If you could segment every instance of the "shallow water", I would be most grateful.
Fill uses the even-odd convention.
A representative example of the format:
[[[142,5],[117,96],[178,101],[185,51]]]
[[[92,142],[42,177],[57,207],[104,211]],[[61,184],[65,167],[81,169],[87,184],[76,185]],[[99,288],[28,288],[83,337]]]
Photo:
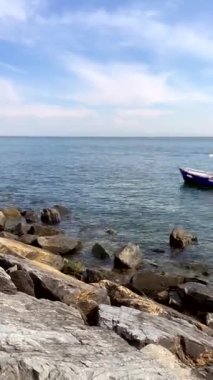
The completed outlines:
[[[169,271],[176,271],[183,263],[197,261],[207,265],[212,271],[213,265],[213,191],[208,191],[185,187],[178,170],[181,165],[203,170],[213,171],[213,158],[208,155],[213,153],[213,139],[197,138],[9,138],[0,138],[1,179],[0,184],[0,206],[15,204],[21,207],[40,209],[45,206],[57,203],[71,207],[73,217],[64,222],[62,226],[73,236],[78,235],[85,243],[83,257],[91,264],[93,260],[89,251],[93,241],[103,242],[112,254],[120,245],[129,241],[139,243],[146,258],[160,263],[162,267],[166,264]],[[175,224],[180,224],[197,234],[200,243],[178,254],[171,252],[168,246],[169,234]],[[105,233],[106,228],[112,228],[118,232],[115,236],[109,236]],[[153,253],[155,248],[162,248],[166,253]]]

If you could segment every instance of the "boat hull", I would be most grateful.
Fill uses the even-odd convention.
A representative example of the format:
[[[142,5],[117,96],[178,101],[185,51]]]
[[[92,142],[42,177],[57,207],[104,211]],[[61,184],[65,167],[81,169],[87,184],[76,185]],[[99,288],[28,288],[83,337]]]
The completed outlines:
[[[180,171],[185,182],[186,183],[192,186],[194,186],[202,188],[209,188],[213,189],[213,174],[196,171],[192,170],[182,169],[180,167]]]

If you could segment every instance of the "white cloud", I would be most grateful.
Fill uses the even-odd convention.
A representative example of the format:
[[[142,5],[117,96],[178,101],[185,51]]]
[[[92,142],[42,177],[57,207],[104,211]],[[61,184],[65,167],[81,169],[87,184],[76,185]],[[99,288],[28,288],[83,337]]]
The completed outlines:
[[[0,105],[2,104],[6,105],[7,104],[16,104],[21,102],[21,92],[17,86],[10,80],[0,77]]]

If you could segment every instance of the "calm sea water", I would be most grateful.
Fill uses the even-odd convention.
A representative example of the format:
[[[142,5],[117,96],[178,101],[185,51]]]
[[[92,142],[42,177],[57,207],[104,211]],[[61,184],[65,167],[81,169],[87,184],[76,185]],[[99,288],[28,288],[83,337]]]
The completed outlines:
[[[78,236],[85,242],[83,254],[85,259],[92,262],[89,246],[95,241],[102,242],[111,253],[122,244],[129,241],[139,243],[146,258],[158,262],[161,266],[167,264],[170,271],[176,271],[182,263],[198,261],[208,265],[212,271],[213,263],[213,192],[184,187],[178,169],[181,166],[213,171],[213,158],[208,157],[213,151],[213,139],[183,138],[0,138],[0,160],[1,166],[0,189],[0,206],[10,205],[38,209],[57,203],[70,207],[72,211],[72,219],[64,222],[62,226],[72,236]],[[197,234],[200,243],[178,254],[172,253],[168,247],[169,233],[175,224],[180,224]],[[106,228],[112,228],[117,231],[117,235],[109,236],[105,233]],[[156,248],[162,249],[166,253],[153,253]]]

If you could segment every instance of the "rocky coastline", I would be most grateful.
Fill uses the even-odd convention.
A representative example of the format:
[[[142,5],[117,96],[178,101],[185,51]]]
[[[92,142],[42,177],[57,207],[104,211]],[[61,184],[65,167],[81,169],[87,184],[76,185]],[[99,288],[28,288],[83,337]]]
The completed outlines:
[[[0,209],[0,301],[1,305],[0,364],[0,380],[27,379],[86,379],[208,379],[213,379],[213,288],[208,279],[209,273],[201,264],[198,271],[194,268],[194,275],[172,274],[160,271],[156,265],[145,265],[141,248],[133,243],[120,247],[112,257],[98,240],[87,255],[93,255],[101,262],[98,268],[88,267],[83,261],[77,260],[84,243],[77,238],[68,236],[60,228],[60,222],[64,219],[72,218],[71,211],[62,206],[56,205],[41,211],[25,210],[14,207]],[[184,250],[187,245],[197,244],[197,237],[180,227],[172,230],[168,240],[172,250]],[[111,263],[111,269],[105,269],[105,262]],[[106,234],[114,234],[113,229],[107,229]]]

